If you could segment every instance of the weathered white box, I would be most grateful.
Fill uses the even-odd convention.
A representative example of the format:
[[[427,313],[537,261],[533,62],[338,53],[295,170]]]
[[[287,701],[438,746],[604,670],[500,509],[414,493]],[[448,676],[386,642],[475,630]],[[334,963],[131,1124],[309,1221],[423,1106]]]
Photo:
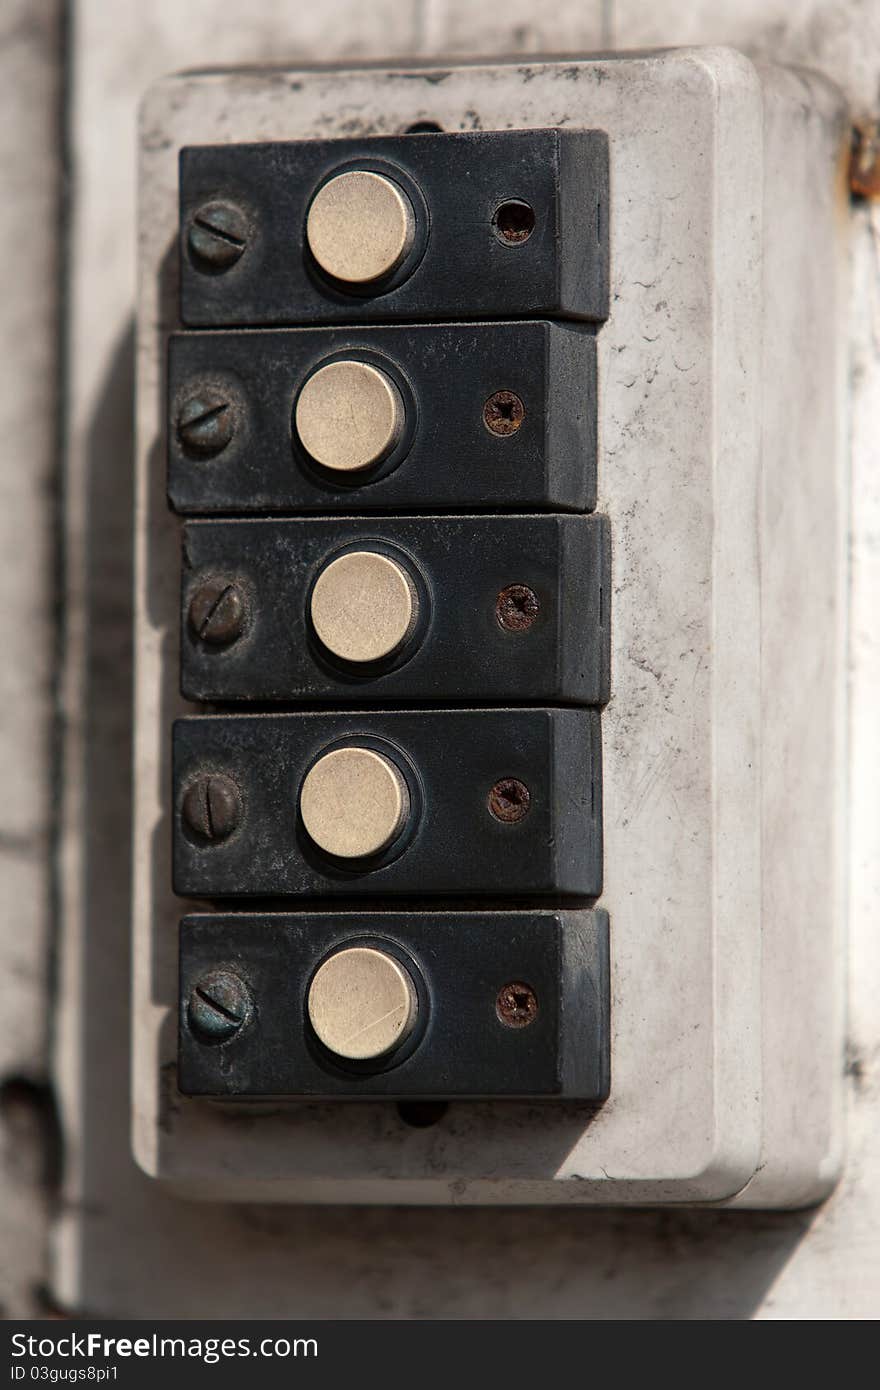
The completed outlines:
[[[816,1201],[831,1188],[841,1164],[845,684],[845,493],[842,336],[847,121],[838,94],[813,74],[753,66],[733,51],[695,49],[575,61],[446,68],[220,72],[172,77],[150,93],[142,116],[136,537],[137,643],[134,857],[134,1150],[142,1168],[185,1195],[253,1201],[435,1203],[726,1203],[787,1207]],[[174,1083],[177,921],[190,906],[170,893],[170,721],[185,708],[177,695],[178,524],[164,504],[164,336],[176,323],[177,150],[188,144],[392,133],[426,120],[450,130],[575,126],[606,129],[611,143],[612,310],[600,333],[599,509],[610,516],[613,536],[612,699],[604,715],[605,905],[613,921],[612,1096],[595,1117],[576,1105],[456,1104],[436,1127],[409,1128],[390,1104],[221,1105],[179,1097]]]

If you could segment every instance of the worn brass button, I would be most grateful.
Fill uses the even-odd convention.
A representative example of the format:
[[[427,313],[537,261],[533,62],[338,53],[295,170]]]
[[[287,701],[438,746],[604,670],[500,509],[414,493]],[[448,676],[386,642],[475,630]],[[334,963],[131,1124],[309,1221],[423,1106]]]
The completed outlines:
[[[411,1031],[417,1015],[417,997],[415,989],[405,969],[389,955],[375,948],[358,946],[342,949],[324,961],[313,978],[309,989],[307,1005],[310,1022],[319,1040],[334,1054],[350,1060],[366,1060],[381,1057],[400,1044]]]
[[[400,264],[412,245],[415,229],[415,219],[411,203],[401,188],[389,178],[368,170],[348,170],[328,180],[315,195],[308,212],[306,230],[308,245],[319,266],[331,277],[348,284],[365,285],[389,274]]]
[[[402,828],[409,811],[409,795],[404,777],[389,759],[369,748],[350,746],[332,750],[319,758],[304,779],[300,794],[300,810],[304,826],[311,839],[326,853],[343,858],[360,858],[379,853],[393,842]]]
[[[314,630],[324,647],[339,659],[354,663],[374,662],[390,656],[400,648],[412,631],[417,615],[417,599],[415,587],[403,566],[385,555],[374,551],[356,551],[340,555],[321,571],[312,591],[310,610]]]
[[[320,368],[307,380],[298,397],[295,412],[296,431],[303,446],[312,458],[325,468],[340,472],[356,472],[380,462],[393,450],[404,427],[404,408],[400,393],[387,375],[374,366],[361,361],[339,360]]]

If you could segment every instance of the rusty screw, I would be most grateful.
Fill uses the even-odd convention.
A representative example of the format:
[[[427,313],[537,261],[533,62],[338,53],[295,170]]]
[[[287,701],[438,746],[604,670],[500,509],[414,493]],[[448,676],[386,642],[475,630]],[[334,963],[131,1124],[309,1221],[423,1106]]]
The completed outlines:
[[[498,390],[486,401],[483,410],[483,420],[489,431],[498,436],[505,437],[512,435],[519,429],[525,416],[523,401],[515,394],[508,390]]]
[[[538,598],[532,589],[522,584],[509,585],[499,593],[495,607],[496,618],[500,626],[507,631],[520,632],[528,630],[536,621],[539,611]]]
[[[506,824],[514,824],[522,820],[528,812],[530,805],[530,794],[528,788],[520,780],[513,778],[500,779],[492,788],[487,799],[488,810],[496,819]]]
[[[497,1017],[502,1024],[509,1028],[520,1029],[528,1026],[536,1019],[538,1011],[538,1001],[534,990],[527,984],[520,982],[510,982],[502,987],[497,996],[495,1005]]]
[[[242,808],[241,794],[235,782],[229,777],[220,773],[205,773],[196,777],[185,789],[181,808],[183,817],[192,833],[202,840],[212,843],[221,842],[229,837],[239,824]]]
[[[224,201],[213,201],[205,204],[198,208],[190,221],[187,240],[188,248],[197,268],[207,271],[222,272],[227,270],[238,261],[248,245],[249,229],[248,219],[242,209],[232,203]]]
[[[252,1017],[253,1005],[250,993],[242,980],[230,971],[219,969],[208,972],[199,979],[189,996],[187,1014],[190,1028],[204,1043],[221,1044],[233,1038]]]
[[[194,391],[182,404],[177,419],[177,434],[182,445],[188,452],[206,457],[215,456],[224,450],[233,439],[236,428],[236,411],[228,394],[210,386],[204,386]]]
[[[235,583],[222,579],[210,579],[199,586],[192,597],[189,608],[189,620],[193,631],[202,641],[215,646],[228,645],[237,640],[244,628],[246,617],[246,606],[241,590]]]

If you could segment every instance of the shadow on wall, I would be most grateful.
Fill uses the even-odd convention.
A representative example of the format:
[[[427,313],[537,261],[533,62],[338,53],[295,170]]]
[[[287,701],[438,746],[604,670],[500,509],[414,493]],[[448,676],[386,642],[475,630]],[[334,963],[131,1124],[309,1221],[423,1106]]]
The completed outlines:
[[[87,922],[82,1022],[86,1077],[81,1123],[84,1139],[78,1310],[97,1315],[150,1317],[288,1317],[706,1318],[747,1319],[761,1303],[812,1222],[812,1213],[781,1214],[553,1209],[224,1207],[179,1202],[143,1177],[129,1151],[129,938],[132,666],[133,330],[121,340],[90,429],[88,465],[88,625],[86,709],[84,910]]]

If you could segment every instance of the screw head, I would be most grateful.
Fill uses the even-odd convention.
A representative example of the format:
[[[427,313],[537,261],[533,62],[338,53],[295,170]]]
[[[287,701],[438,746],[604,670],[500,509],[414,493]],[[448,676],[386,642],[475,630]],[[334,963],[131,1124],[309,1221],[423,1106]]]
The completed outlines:
[[[242,592],[236,583],[221,579],[211,579],[200,585],[192,596],[189,607],[189,622],[194,633],[203,642],[216,646],[229,645],[239,638],[243,632],[246,618],[246,605]]]
[[[516,981],[505,984],[497,995],[495,1007],[498,1020],[508,1028],[520,1029],[529,1026],[538,1015],[538,1002],[534,989],[526,983]]]
[[[222,842],[232,834],[240,822],[242,810],[241,794],[237,785],[230,777],[219,773],[205,773],[196,777],[185,789],[181,806],[182,816],[191,832],[199,839],[209,843]]]
[[[194,389],[181,405],[177,419],[177,433],[180,442],[187,452],[204,457],[210,457],[219,454],[231,443],[236,431],[236,410],[228,394],[214,387],[205,385]]]
[[[253,1015],[253,1003],[249,990],[241,979],[230,971],[219,969],[208,972],[200,978],[190,993],[187,1008],[187,1017],[190,1028],[204,1043],[221,1044],[235,1036]]]
[[[524,404],[519,396],[508,390],[498,390],[485,403],[483,411],[483,420],[488,430],[499,437],[507,437],[517,432],[522,424],[525,416]]]
[[[533,590],[526,585],[514,584],[507,587],[500,592],[496,601],[495,610],[497,621],[503,629],[513,632],[527,631],[536,621],[539,611],[539,601]]]
[[[515,778],[505,778],[498,781],[492,788],[487,799],[487,805],[490,812],[496,819],[506,824],[514,824],[522,820],[528,812],[530,805],[530,792],[523,782]]]
[[[237,262],[247,247],[250,231],[249,220],[241,208],[228,201],[213,201],[200,206],[192,216],[187,233],[187,244],[190,255],[197,268],[207,272],[224,272]]]

